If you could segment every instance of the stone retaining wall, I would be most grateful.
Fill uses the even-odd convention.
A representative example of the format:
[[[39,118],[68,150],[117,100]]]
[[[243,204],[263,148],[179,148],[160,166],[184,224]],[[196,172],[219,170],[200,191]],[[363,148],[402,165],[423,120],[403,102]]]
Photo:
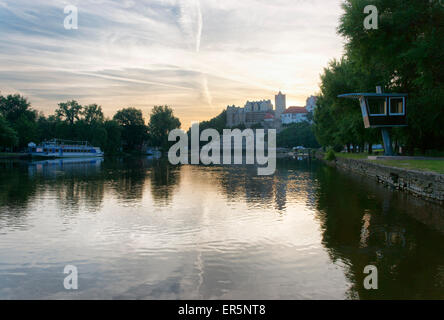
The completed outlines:
[[[354,172],[371,178],[378,182],[392,187],[398,190],[409,192],[424,199],[435,201],[440,203],[444,203],[444,175],[439,173],[417,171],[391,167],[375,163],[368,160],[361,160],[342,158],[338,158],[334,161],[325,161],[328,165],[335,166],[340,169]],[[317,158],[323,160],[324,155],[318,152]]]

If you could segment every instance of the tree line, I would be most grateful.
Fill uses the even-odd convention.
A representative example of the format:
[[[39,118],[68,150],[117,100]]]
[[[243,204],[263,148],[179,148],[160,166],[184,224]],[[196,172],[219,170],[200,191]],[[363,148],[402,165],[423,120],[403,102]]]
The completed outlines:
[[[357,101],[336,98],[339,94],[355,92],[375,92],[375,86],[382,86],[385,92],[408,93],[407,117],[408,127],[392,129],[392,138],[395,142],[395,148],[401,145],[404,153],[411,154],[418,152],[425,154],[434,150],[444,150],[444,41],[444,7],[437,1],[397,0],[375,0],[371,3],[378,8],[378,29],[367,30],[362,26],[366,16],[364,9],[368,2],[364,0],[345,0],[342,6],[344,11],[337,32],[346,39],[344,56],[338,60],[333,60],[324,70],[321,76],[320,95],[315,115],[315,131],[317,139],[322,146],[330,146],[339,150],[346,146],[351,150],[364,149],[365,144],[370,146],[375,143],[381,143],[380,131],[376,129],[364,129],[361,113]]]
[[[4,96],[0,95],[0,152],[5,151],[15,152],[25,150],[29,142],[37,143],[55,138],[67,140],[86,141],[101,148],[108,155],[118,154],[122,152],[131,153],[138,153],[142,151],[144,146],[159,147],[166,152],[172,143],[168,141],[169,131],[182,127],[179,119],[175,117],[171,108],[167,106],[155,106],[150,115],[149,122],[146,124],[141,110],[134,108],[125,108],[117,111],[112,118],[105,118],[101,106],[94,104],[82,106],[75,100],[59,103],[53,115],[46,116],[42,113],[32,108],[30,103],[23,95],[16,94]],[[307,121],[302,123],[290,125],[283,129],[277,136],[277,147],[292,147],[302,145],[308,147],[318,147],[313,131],[311,123]],[[200,131],[211,128],[222,134],[226,126],[226,110],[209,121],[200,122]],[[259,129],[263,127],[259,124],[252,127],[252,129]],[[244,125],[232,129],[246,129]]]
[[[134,108],[124,108],[116,112],[112,118],[105,118],[101,106],[94,104],[82,106],[75,100],[59,103],[54,115],[47,116],[31,107],[30,102],[24,97],[18,94],[4,96],[0,95],[0,151],[21,151],[25,149],[30,141],[39,142],[54,138],[72,140],[89,141],[92,145],[100,147],[107,154],[115,154],[123,152],[142,152],[144,146],[166,148],[168,144],[168,135],[170,131],[181,126],[179,119],[175,117],[171,108],[167,106],[155,106],[151,112],[149,122],[146,124],[141,110]]]

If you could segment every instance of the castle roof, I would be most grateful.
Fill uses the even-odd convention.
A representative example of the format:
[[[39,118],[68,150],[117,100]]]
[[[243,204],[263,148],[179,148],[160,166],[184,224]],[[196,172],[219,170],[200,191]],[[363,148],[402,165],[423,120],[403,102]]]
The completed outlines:
[[[283,113],[286,114],[307,114],[308,112],[306,108],[304,107],[298,107],[292,106],[294,107],[290,107]]]

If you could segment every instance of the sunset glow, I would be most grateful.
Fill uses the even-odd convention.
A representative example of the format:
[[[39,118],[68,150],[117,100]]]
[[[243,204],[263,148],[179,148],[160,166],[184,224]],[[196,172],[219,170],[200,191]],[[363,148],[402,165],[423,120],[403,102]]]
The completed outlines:
[[[331,59],[342,55],[342,40],[335,32],[341,12],[339,0],[330,1],[320,0],[303,1],[285,0],[274,1],[258,0],[200,0],[100,1],[34,1],[28,0],[8,1],[0,0],[0,17],[3,29],[0,35],[0,85],[3,94],[20,93],[27,97],[34,107],[48,115],[55,110],[59,102],[74,99],[83,104],[96,103],[102,105],[105,115],[111,117],[116,110],[130,106],[142,109],[147,119],[153,105],[170,105],[182,122],[182,127],[187,129],[192,121],[209,119],[218,114],[228,105],[243,105],[247,100],[272,99],[279,90],[287,94],[288,105],[304,105],[307,97],[318,92],[319,75]],[[78,8],[78,30],[65,30],[63,23],[65,18],[64,7],[70,3]]]

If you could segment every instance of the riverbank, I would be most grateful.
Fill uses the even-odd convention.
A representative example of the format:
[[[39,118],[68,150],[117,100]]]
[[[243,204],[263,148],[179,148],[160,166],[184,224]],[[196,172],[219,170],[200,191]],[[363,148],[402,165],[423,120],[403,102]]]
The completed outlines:
[[[324,153],[318,152],[316,157],[331,166],[337,167],[339,169],[349,171],[366,176],[375,180],[378,182],[398,190],[410,193],[421,198],[443,204],[444,202],[444,174],[439,172],[418,170],[418,167],[427,168],[432,167],[439,171],[443,162],[439,160],[370,160],[363,155],[356,155],[353,157],[349,157],[338,155],[335,160],[330,161],[324,160]],[[403,162],[406,164],[404,167]]]
[[[444,174],[444,158],[434,157],[435,158],[429,157],[414,156],[410,157],[398,157],[376,156],[368,156],[368,154],[362,153],[353,154],[345,153],[336,153],[335,155],[336,157],[356,159],[366,160],[370,160],[376,163],[388,166],[420,171],[433,172],[441,174]]]
[[[29,157],[29,155],[25,153],[14,153],[0,152],[0,159],[19,159]]]

